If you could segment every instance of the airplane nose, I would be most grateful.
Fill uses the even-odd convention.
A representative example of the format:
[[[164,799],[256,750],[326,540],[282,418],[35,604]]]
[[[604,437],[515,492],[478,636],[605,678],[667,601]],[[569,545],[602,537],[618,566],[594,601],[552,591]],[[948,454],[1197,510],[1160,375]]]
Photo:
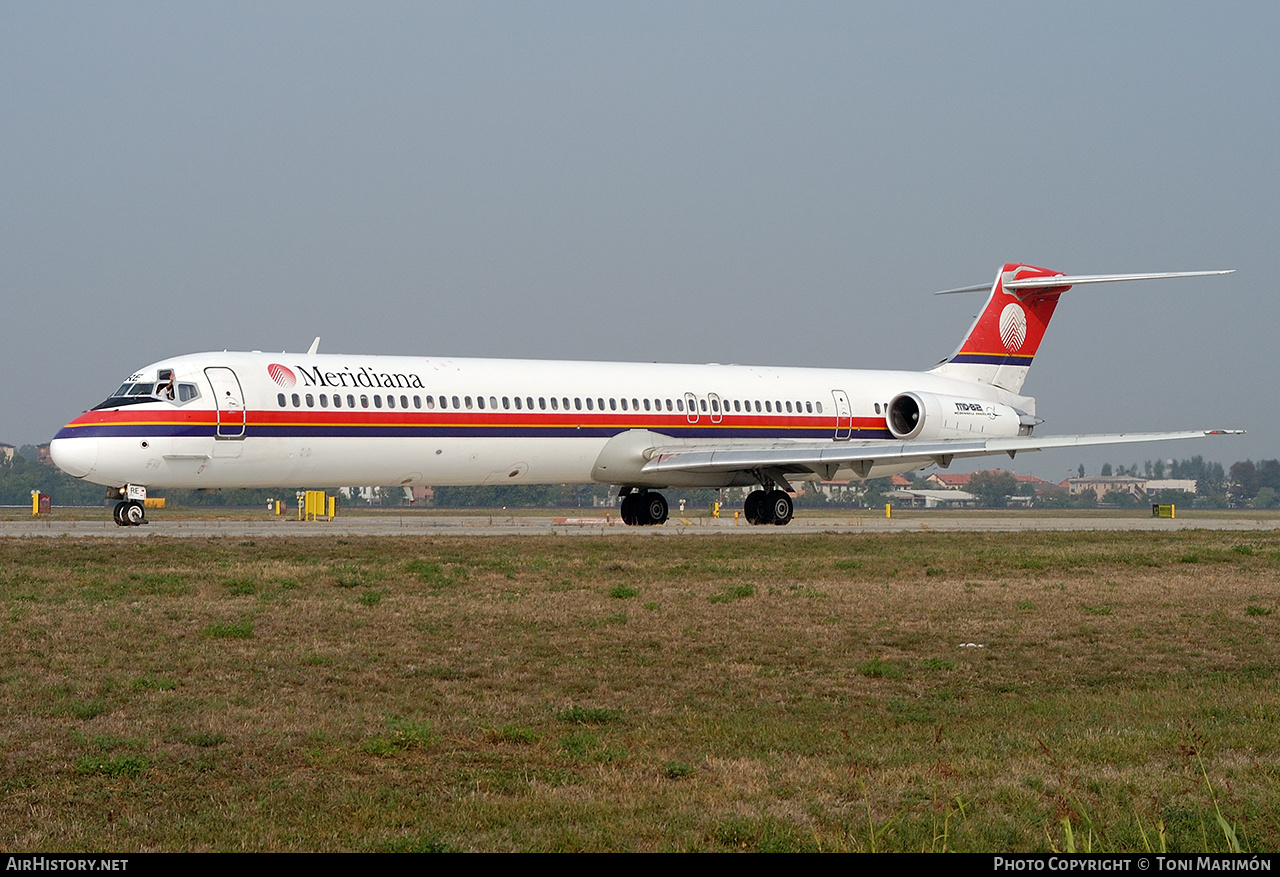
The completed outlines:
[[[73,477],[82,478],[88,475],[94,468],[98,459],[99,443],[98,437],[75,437],[73,438],[55,438],[50,445],[50,454],[55,464],[62,470]]]

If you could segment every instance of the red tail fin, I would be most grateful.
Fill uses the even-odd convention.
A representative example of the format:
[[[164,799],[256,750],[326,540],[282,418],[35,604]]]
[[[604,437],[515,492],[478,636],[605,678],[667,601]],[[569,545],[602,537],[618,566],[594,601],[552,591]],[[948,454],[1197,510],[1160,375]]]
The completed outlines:
[[[1006,283],[1031,279],[1061,277],[1061,273],[1033,266],[1011,263],[1003,266],[994,283],[989,299],[958,349],[933,371],[967,380],[995,385],[1016,393],[1020,390],[1061,294],[1069,289],[1069,285],[1005,289]]]

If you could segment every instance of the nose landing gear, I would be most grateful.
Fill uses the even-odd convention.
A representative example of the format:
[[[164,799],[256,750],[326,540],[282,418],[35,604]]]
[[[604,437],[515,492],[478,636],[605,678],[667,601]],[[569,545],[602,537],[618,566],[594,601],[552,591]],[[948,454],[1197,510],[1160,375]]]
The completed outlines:
[[[125,500],[117,503],[113,511],[113,518],[118,526],[138,526],[146,523],[144,504],[136,500]]]
[[[113,518],[118,526],[139,526],[146,523],[144,504],[136,500],[125,500],[117,503],[113,512]]]
[[[126,485],[118,489],[108,491],[108,498],[115,496],[125,497],[117,502],[113,510],[113,519],[118,526],[139,526],[146,523],[144,502],[146,497],[145,487],[134,485]]]

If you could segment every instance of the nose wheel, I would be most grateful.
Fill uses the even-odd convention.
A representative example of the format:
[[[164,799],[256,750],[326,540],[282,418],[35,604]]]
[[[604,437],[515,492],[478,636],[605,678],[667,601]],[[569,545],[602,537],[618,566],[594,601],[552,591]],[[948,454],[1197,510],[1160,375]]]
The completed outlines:
[[[145,510],[143,504],[137,500],[119,501],[115,506],[113,512],[113,518],[118,526],[138,526],[145,523]]]

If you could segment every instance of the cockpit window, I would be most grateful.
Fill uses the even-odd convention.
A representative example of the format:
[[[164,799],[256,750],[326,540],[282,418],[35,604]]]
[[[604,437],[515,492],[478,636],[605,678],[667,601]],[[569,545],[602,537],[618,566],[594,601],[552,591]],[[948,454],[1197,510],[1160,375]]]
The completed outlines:
[[[180,405],[200,397],[198,386],[193,383],[176,383],[172,371],[164,370],[160,375],[165,379],[158,383],[146,382],[125,382],[109,397],[92,410],[108,409],[157,401]]]

